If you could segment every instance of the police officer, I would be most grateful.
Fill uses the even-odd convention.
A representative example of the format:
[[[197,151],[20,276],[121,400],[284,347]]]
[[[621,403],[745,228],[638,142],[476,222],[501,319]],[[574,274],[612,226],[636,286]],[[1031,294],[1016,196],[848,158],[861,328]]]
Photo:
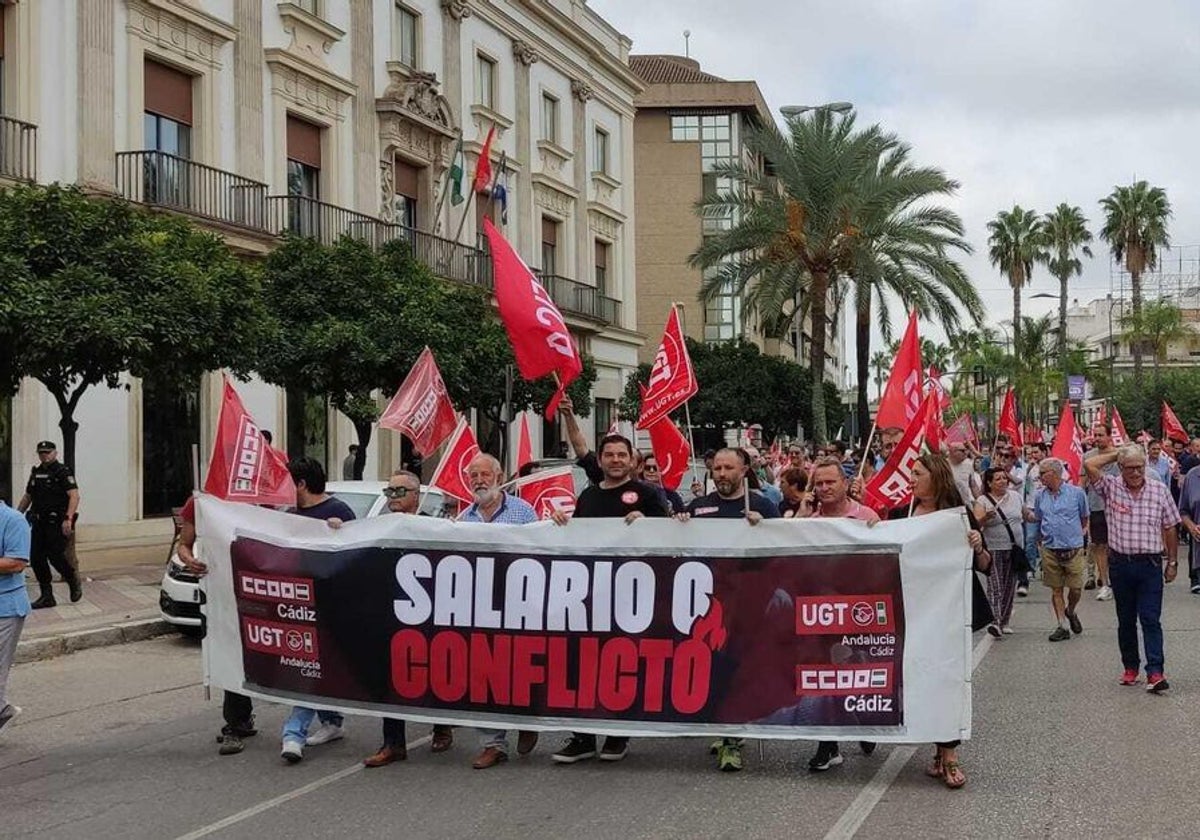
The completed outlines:
[[[57,459],[56,443],[41,440],[36,447],[40,463],[32,468],[26,491],[18,506],[20,512],[30,511],[27,516],[32,526],[31,564],[40,588],[40,597],[30,605],[36,609],[56,606],[52,585],[51,566],[60,573],[69,586],[71,602],[78,602],[82,596],[82,588],[78,572],[68,564],[65,554],[68,539],[73,533],[79,499],[77,484],[71,469]]]

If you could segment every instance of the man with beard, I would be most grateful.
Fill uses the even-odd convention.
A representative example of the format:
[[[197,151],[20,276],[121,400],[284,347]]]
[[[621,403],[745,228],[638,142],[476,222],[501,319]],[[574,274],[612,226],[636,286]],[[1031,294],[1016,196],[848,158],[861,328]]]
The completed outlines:
[[[503,492],[500,487],[504,473],[500,462],[490,454],[482,453],[473,458],[467,468],[468,486],[475,501],[457,518],[461,522],[471,522],[505,524],[527,524],[537,522],[539,518],[534,508],[522,499]],[[482,737],[482,748],[472,765],[474,769],[488,769],[508,760],[507,732],[503,730],[479,730]],[[520,756],[528,755],[536,746],[539,734],[532,731],[519,731],[517,749]]]
[[[396,470],[382,492],[387,499],[387,512],[418,515],[420,500],[420,480],[417,475],[406,470]],[[397,718],[382,718],[383,744],[374,754],[364,759],[363,764],[369,768],[378,768],[407,758],[405,721]],[[448,725],[434,725],[431,743],[431,752],[437,753],[449,750],[453,742],[453,729]]]
[[[622,517],[628,525],[645,516],[668,517],[668,509],[656,487],[633,479],[633,446],[628,439],[620,435],[607,435],[600,442],[599,463],[604,476],[600,483],[589,485],[579,496],[572,516],[556,509],[552,514],[553,522],[565,526],[571,518],[597,518]],[[569,764],[597,756],[595,734],[575,732],[552,757],[555,762]],[[605,761],[619,761],[625,757],[629,738],[609,735],[600,750],[599,759]]]

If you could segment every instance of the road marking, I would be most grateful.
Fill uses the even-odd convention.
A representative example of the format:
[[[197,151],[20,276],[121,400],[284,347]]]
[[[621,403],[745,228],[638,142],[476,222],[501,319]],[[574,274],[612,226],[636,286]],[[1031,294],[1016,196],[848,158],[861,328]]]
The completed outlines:
[[[288,792],[262,802],[208,825],[176,838],[176,840],[197,840],[215,833],[278,806],[293,800],[366,769],[361,761],[353,765]],[[432,740],[432,735],[428,735],[406,744],[406,749],[414,749]]]
[[[895,779],[916,753],[918,747],[906,745],[894,749],[870,781],[850,804],[839,819],[825,835],[825,840],[847,840],[854,837],[873,811]],[[976,670],[994,642],[993,637],[985,634],[982,640],[973,648],[972,663],[972,673]]]

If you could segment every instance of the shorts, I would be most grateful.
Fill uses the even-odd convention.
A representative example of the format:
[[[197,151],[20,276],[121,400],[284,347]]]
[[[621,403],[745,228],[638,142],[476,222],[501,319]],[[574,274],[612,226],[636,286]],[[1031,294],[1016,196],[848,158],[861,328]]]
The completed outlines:
[[[1107,546],[1108,542],[1108,536],[1106,514],[1102,509],[1101,511],[1091,511],[1089,518],[1089,538],[1091,544]]]
[[[1056,550],[1041,546],[1040,552],[1043,585],[1053,589],[1064,588],[1078,590],[1083,588],[1084,565],[1084,556],[1081,549]]]

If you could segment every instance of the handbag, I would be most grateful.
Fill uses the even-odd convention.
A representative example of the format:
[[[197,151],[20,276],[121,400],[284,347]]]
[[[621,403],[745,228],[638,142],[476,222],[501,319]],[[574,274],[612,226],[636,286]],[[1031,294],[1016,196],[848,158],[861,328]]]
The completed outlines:
[[[1018,576],[1026,574],[1033,570],[1025,551],[1023,541],[1019,542],[999,505],[990,495],[985,493],[984,496],[991,502],[1010,538],[1012,545],[1010,552],[1010,558],[1014,571]]]

